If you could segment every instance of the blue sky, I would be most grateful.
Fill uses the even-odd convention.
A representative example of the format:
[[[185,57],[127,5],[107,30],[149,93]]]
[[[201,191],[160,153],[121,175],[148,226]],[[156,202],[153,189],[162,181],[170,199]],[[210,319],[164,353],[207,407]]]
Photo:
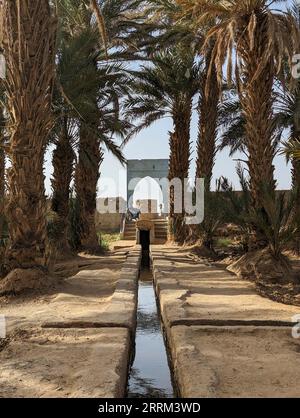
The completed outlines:
[[[156,123],[151,127],[143,131],[128,144],[124,150],[125,155],[127,159],[160,159],[169,157],[169,132],[172,128],[172,123],[170,119],[165,119]],[[104,162],[101,168],[101,177],[98,187],[98,195],[104,197],[120,195],[126,198],[126,169],[119,164],[114,157],[106,153]],[[228,150],[218,154],[214,171],[214,177],[213,184],[218,177],[224,176],[230,179],[236,189],[240,188],[235,170],[236,162],[228,156]],[[291,182],[290,166],[286,164],[285,158],[281,156],[275,158],[275,174],[279,189],[289,189]],[[193,179],[195,170],[195,145],[197,138],[197,115],[194,111],[191,130],[191,136],[193,147],[193,160],[191,166],[190,174]],[[46,158],[46,186],[47,194],[51,193],[50,179],[52,170],[51,161],[51,152],[49,151]],[[119,186],[119,191],[117,192],[105,186],[104,178],[112,178]],[[285,6],[282,4],[275,7],[283,9]],[[291,4],[291,1],[286,1],[286,4]],[[239,158],[238,154],[235,158]]]

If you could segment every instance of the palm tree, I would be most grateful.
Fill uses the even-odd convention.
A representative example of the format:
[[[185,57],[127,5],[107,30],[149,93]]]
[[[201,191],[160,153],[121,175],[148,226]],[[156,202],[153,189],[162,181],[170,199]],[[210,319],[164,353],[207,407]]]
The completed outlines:
[[[286,144],[287,148],[287,154],[290,158],[292,163],[292,183],[293,189],[298,196],[300,201],[300,163],[297,159],[293,157],[292,149],[300,140],[300,126],[299,121],[300,99],[300,84],[295,87],[291,87],[288,91],[280,91],[278,94],[278,102],[276,106],[276,119],[277,123],[281,125],[285,129],[290,129],[290,137]]]
[[[218,83],[216,67],[214,62],[212,62],[212,52],[214,44],[212,43],[209,51],[205,58],[205,68],[200,86],[200,94],[198,110],[199,118],[199,128],[197,146],[196,178],[204,178],[205,182],[205,189],[208,194],[210,190],[216,151],[217,133],[218,109],[220,93],[220,87]]]
[[[293,151],[299,142],[300,138],[299,116],[299,86],[294,87],[293,84],[285,86],[285,89],[279,84],[274,95],[274,111],[273,120],[274,126],[273,145],[277,152],[280,150],[280,146],[283,135],[286,129],[290,131],[290,136],[288,140],[284,142],[284,151],[292,164],[292,189],[294,197],[293,203],[294,205],[294,220],[299,226],[300,216],[300,161],[293,157]],[[241,111],[240,102],[231,94],[229,98],[223,102],[219,115],[219,125],[223,130],[220,140],[219,151],[229,146],[231,157],[237,152],[243,153],[247,157],[245,119]],[[299,240],[295,235],[298,250],[299,252]]]
[[[5,121],[3,113],[3,111],[1,108],[0,113],[0,245],[1,247],[1,242],[3,235],[4,218],[4,214],[5,202],[4,204],[5,196],[5,154],[3,146],[4,146],[4,131]]]
[[[57,110],[59,114],[58,125],[57,147],[54,153],[53,163],[54,167],[53,186],[54,191],[53,196],[52,207],[56,212],[60,211],[58,218],[58,224],[64,225],[66,231],[68,224],[70,185],[73,170],[74,154],[71,147],[78,146],[78,160],[75,171],[75,188],[77,199],[78,220],[77,225],[82,247],[91,250],[99,247],[95,224],[97,185],[100,176],[99,171],[103,158],[102,143],[124,163],[124,159],[120,150],[111,139],[113,132],[122,133],[129,125],[119,119],[119,98],[122,94],[121,84],[126,84],[123,68],[117,64],[106,62],[107,56],[108,36],[106,27],[101,30],[102,37],[99,38],[98,28],[103,24],[102,10],[97,2],[93,2],[91,9],[87,8],[80,0],[73,2],[66,0],[60,0],[59,4],[61,15],[62,39],[59,55],[58,73],[59,78]],[[92,12],[97,16],[96,23],[93,19]],[[105,1],[101,6],[108,5]],[[109,18],[104,20],[109,23]],[[66,233],[61,236],[66,238]]]
[[[278,91],[276,92],[275,113],[275,124],[279,131],[280,136],[284,129],[290,129],[290,137],[288,142],[292,148],[300,139],[300,122],[299,118],[300,102],[300,83],[293,80],[290,69],[286,65],[285,73],[286,71],[285,78],[290,80],[290,82],[285,84],[283,87],[279,85]],[[300,223],[300,163],[297,158],[293,157],[292,152],[291,154],[287,148],[287,155],[292,164],[292,187],[295,197],[295,204],[296,206],[295,211],[296,219],[298,219],[298,223]],[[299,5],[298,7],[295,3],[291,11],[299,28],[300,24]],[[288,148],[290,147],[286,144]]]
[[[173,130],[170,134],[170,154],[169,179],[179,178],[183,184],[184,180],[188,178],[190,162],[190,127],[193,97],[198,92],[199,82],[200,64],[194,64],[194,54],[187,53],[179,46],[154,54],[151,66],[143,66],[139,72],[133,72],[132,95],[126,103],[127,115],[132,118],[140,118],[141,122],[131,134],[130,138],[135,134],[148,127],[158,120],[167,117],[171,117],[173,122]],[[186,239],[186,228],[184,222],[184,213],[180,214],[174,213],[174,194],[171,187],[170,198],[170,235],[176,242],[181,243]]]
[[[5,214],[5,153],[4,149],[5,141],[5,120],[3,110],[4,109],[0,108],[0,278],[2,274],[3,263],[4,259],[5,247],[3,238],[4,238]],[[2,107],[2,103],[0,106]]]
[[[237,153],[243,154],[244,158],[243,162],[247,164],[248,155],[246,135],[247,135],[245,127],[246,120],[241,108],[241,104],[236,94],[236,90],[231,88],[222,95],[224,95],[222,103],[219,108],[218,117],[218,126],[220,133],[217,151],[222,151],[227,148],[229,148],[229,156],[232,157]],[[273,119],[273,131],[272,140],[274,149],[278,150],[284,131],[286,122],[284,121],[285,117],[278,109],[278,92],[273,95],[274,107],[273,105],[274,110]]]
[[[99,248],[99,242],[95,225],[96,202],[97,196],[97,186],[100,175],[99,171],[103,158],[103,152],[100,146],[100,142],[97,133],[90,131],[84,122],[80,128],[79,155],[76,167],[75,180],[75,188],[79,213],[78,218],[78,226],[80,241],[80,247],[86,250],[94,252]],[[93,131],[97,131],[97,126],[95,122]]]
[[[194,28],[191,24],[190,19],[177,18],[183,14],[183,8],[175,1],[148,0],[148,13],[150,22],[154,21],[156,25],[155,35],[149,45],[155,48],[169,47],[177,43],[184,45],[188,48],[193,44],[192,48],[195,53],[195,58],[205,62],[199,82],[199,102],[197,110],[199,118],[199,125],[197,145],[196,166],[196,178],[204,178],[207,192],[210,190],[212,175],[215,159],[216,149],[218,108],[220,96],[220,87],[217,80],[217,73],[215,64],[212,59],[212,53],[214,46],[214,41],[212,40],[208,49],[208,52],[204,58],[200,52],[206,35],[215,20],[208,18],[201,27]]]
[[[125,160],[118,146],[111,139],[113,133],[123,136],[128,130],[130,126],[126,121],[120,119],[119,110],[119,100],[126,93],[127,79],[124,69],[116,64],[110,64],[110,59],[113,62],[123,60],[136,59],[138,48],[137,43],[143,50],[142,39],[149,36],[147,29],[142,36],[142,11],[138,9],[142,0],[105,0],[101,2],[91,1],[92,9],[97,18],[98,27],[102,35],[102,45],[98,42],[91,43],[92,50],[99,52],[94,61],[94,72],[102,74],[100,86],[94,90],[94,96],[89,114],[80,123],[79,155],[75,175],[75,187],[77,199],[77,207],[79,211],[78,219],[81,247],[90,250],[98,249],[98,239],[95,226],[95,219],[97,188],[98,181],[100,176],[99,172],[103,158],[103,144],[124,164]],[[87,11],[82,11],[84,21],[89,18],[86,17]],[[105,20],[105,29],[103,24]]]
[[[265,233],[269,251],[278,260],[282,260],[285,265],[286,263],[285,259],[281,256],[282,252],[286,247],[294,238],[296,231],[295,224],[291,221],[293,209],[295,201],[295,197],[283,192],[277,193],[274,201],[271,196],[265,196],[265,205],[267,218],[261,216],[260,212],[255,211],[251,203],[251,197],[249,187],[249,181],[244,169],[240,163],[237,164],[237,172],[240,182],[241,188],[241,192],[237,193],[229,183],[225,177],[219,180],[224,202],[222,206],[225,210],[227,222],[233,222],[241,228],[243,239],[242,243],[244,251],[248,251],[251,244],[252,232],[252,227],[253,223],[258,224]]]
[[[94,92],[99,90],[99,76],[94,67],[94,62],[97,52],[93,51],[93,47],[99,36],[87,21],[88,26],[72,36],[67,29],[64,18],[65,12],[61,9],[60,21],[61,33],[57,57],[56,80],[53,108],[56,123],[52,133],[51,142],[55,144],[52,161],[54,170],[52,180],[53,195],[52,200],[52,211],[56,214],[52,223],[52,236],[56,249],[66,255],[70,250],[68,237],[70,204],[71,184],[74,172],[75,152],[76,144],[78,144],[78,129],[81,121],[88,116],[93,104]],[[61,1],[60,9],[66,1]],[[79,14],[77,8],[75,13]]]
[[[291,132],[288,141],[284,142],[286,154],[292,163],[292,188],[296,194],[300,192],[300,164],[297,158],[293,158],[293,151],[300,139],[299,110],[300,101],[299,86],[288,86],[283,89],[281,85],[278,85],[274,98],[274,102],[273,127],[274,125],[273,144],[274,148],[278,151],[284,131],[287,129]],[[242,113],[240,101],[230,93],[230,96],[223,102],[219,112],[218,123],[222,131],[220,138],[220,143],[218,149],[222,150],[228,147],[230,148],[230,156],[232,156],[237,152],[243,153],[247,156],[245,118]],[[295,199],[300,201],[300,195],[298,195],[299,199]]]
[[[99,51],[98,60],[94,62],[95,70],[99,73],[99,63],[101,63],[100,71],[102,78],[98,91],[94,91],[94,105],[89,114],[80,126],[79,157],[75,177],[75,187],[79,212],[79,225],[81,245],[85,249],[94,250],[98,248],[98,238],[95,225],[97,186],[100,176],[100,168],[104,157],[103,144],[122,164],[126,163],[120,148],[111,140],[113,133],[122,136],[127,133],[130,126],[126,121],[120,119],[119,101],[127,91],[127,76],[122,67],[117,64],[110,64],[110,60],[117,63],[122,59],[136,59],[136,55],[139,50],[137,46],[141,39],[148,36],[147,30],[142,37],[142,29],[141,20],[143,13],[139,9],[143,1],[139,0],[104,0],[100,2],[91,0],[92,10],[95,14],[98,26],[102,35],[103,46],[95,44],[94,48]]]
[[[215,200],[209,195],[210,191],[213,170],[215,162],[217,135],[217,126],[220,96],[221,90],[218,81],[216,66],[212,58],[212,54],[214,46],[214,40],[211,40],[206,56],[203,57],[201,50],[207,33],[215,21],[208,17],[203,23],[201,27],[192,27],[191,20],[182,18],[182,7],[174,1],[161,2],[160,0],[148,0],[150,21],[153,22],[153,16],[156,17],[154,21],[157,26],[152,44],[157,48],[167,47],[175,43],[179,43],[187,48],[191,46],[197,61],[202,60],[205,64],[202,69],[198,87],[199,99],[197,110],[198,114],[198,134],[196,154],[196,180],[202,177],[205,181],[206,202]],[[199,240],[207,245],[211,248],[212,244],[211,239],[206,237],[212,236],[212,226],[215,220],[211,211],[212,205],[205,210],[205,220],[201,226],[197,225],[189,228],[189,241]]]
[[[79,213],[79,231],[82,248],[89,251],[96,251],[99,247],[99,241],[96,229],[95,220],[96,209],[97,187],[100,176],[100,169],[104,156],[104,146],[124,165],[125,159],[119,146],[111,139],[114,134],[122,136],[127,133],[130,126],[126,121],[120,119],[119,110],[119,98],[123,95],[126,88],[126,77],[122,68],[117,65],[104,65],[99,68],[93,64],[93,68],[98,79],[98,87],[92,92],[93,96],[92,105],[90,110],[80,122],[79,133],[79,154],[75,172],[75,188]]]
[[[300,226],[300,155],[299,151],[300,147],[300,131],[299,116],[300,94],[300,85],[299,84],[289,92],[281,93],[279,97],[278,112],[277,116],[278,122],[285,128],[289,128],[290,132],[290,138],[284,144],[285,150],[287,157],[292,162],[292,188],[294,196],[294,220],[297,227],[297,234],[295,234],[295,248],[298,253],[300,252],[300,237],[299,239]],[[298,150],[299,157],[297,157],[297,148]]]
[[[70,134],[70,119],[66,116],[61,118],[60,131],[56,141],[55,140],[56,147],[53,153],[52,163],[53,165],[53,171],[52,184],[53,194],[51,202],[51,209],[56,215],[54,220],[55,240],[55,248],[62,254],[67,254],[70,252],[70,248],[68,236],[69,223],[70,207],[71,183],[73,175],[75,157],[75,153],[72,144],[73,137]]]
[[[296,139],[289,141],[286,145],[286,151],[287,155],[291,156],[296,162],[300,161],[300,141],[297,139]]]
[[[82,248],[93,252],[99,248],[99,241],[96,229],[95,220],[97,192],[97,187],[100,176],[100,169],[104,156],[104,146],[110,152],[124,165],[125,159],[119,146],[111,139],[114,134],[123,137],[128,131],[130,124],[119,118],[119,97],[122,97],[125,80],[122,70],[118,73],[116,65],[108,66],[104,65],[103,68],[97,69],[99,80],[99,86],[95,92],[95,104],[86,117],[80,122],[79,135],[79,154],[75,172],[75,188],[79,213],[78,221],[79,232]]]
[[[299,42],[299,32],[297,24],[293,16],[289,13],[274,12],[268,7],[274,2],[265,0],[250,0],[246,2],[235,0],[228,2],[208,0],[176,0],[182,6],[187,14],[192,17],[196,25],[200,26],[207,17],[218,19],[218,23],[208,32],[206,43],[206,47],[209,47],[211,40],[215,40],[215,44],[212,54],[212,59],[216,64],[218,73],[222,74],[224,64],[228,58],[227,71],[229,82],[234,62],[236,79],[242,111],[245,118],[246,144],[249,156],[250,187],[253,205],[263,213],[264,209],[263,200],[266,192],[274,197],[276,184],[274,177],[274,169],[273,162],[275,151],[272,140],[274,126],[272,115],[274,77],[281,72],[283,60],[288,56],[290,60]],[[233,58],[232,52],[235,47],[236,53],[236,59]]]
[[[9,115],[9,138],[7,148],[7,154],[12,166],[7,170],[8,194],[7,215],[9,223],[10,243],[6,256],[7,271],[17,267],[26,268],[43,266],[47,231],[46,224],[46,207],[43,168],[45,149],[49,132],[52,126],[51,115],[52,85],[53,85],[56,30],[56,23],[53,7],[48,0],[23,0],[22,2],[8,1],[4,2],[1,7],[2,31],[1,47],[3,48],[7,67],[7,78],[4,82],[7,96],[7,108]]]

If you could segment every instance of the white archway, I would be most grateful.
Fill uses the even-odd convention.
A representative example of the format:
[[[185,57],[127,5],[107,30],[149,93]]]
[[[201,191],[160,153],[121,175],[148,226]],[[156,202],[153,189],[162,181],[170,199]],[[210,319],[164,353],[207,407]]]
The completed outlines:
[[[127,160],[127,204],[128,208],[132,207],[135,200],[133,196],[134,191],[139,182],[144,179],[149,177],[155,181],[155,183],[152,183],[153,192],[148,192],[145,197],[145,199],[151,199],[151,193],[153,194],[155,200],[158,196],[159,205],[162,204],[164,209],[164,211],[168,210],[168,204],[169,200],[167,195],[163,189],[164,198],[161,198],[160,191],[158,195],[158,188],[162,190],[161,182],[168,178],[169,166],[169,160],[165,159],[158,159],[154,160],[150,159],[151,160]],[[148,186],[143,185],[145,186],[141,189],[148,190]],[[155,195],[155,190],[157,190],[157,192]],[[155,184],[157,181],[157,186]]]
[[[138,207],[138,201],[145,200],[150,200],[157,201],[157,208],[152,208],[156,213],[160,213],[163,208],[164,199],[163,198],[163,194],[159,184],[151,177],[147,176],[139,181],[134,190],[133,197],[133,207]]]

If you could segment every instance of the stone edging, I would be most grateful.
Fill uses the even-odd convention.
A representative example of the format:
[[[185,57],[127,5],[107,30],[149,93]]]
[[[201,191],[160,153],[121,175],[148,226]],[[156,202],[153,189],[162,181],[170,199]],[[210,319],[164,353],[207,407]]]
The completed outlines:
[[[115,383],[115,389],[109,396],[125,397],[126,392],[128,372],[131,365],[136,329],[138,290],[138,282],[140,270],[141,254],[141,247],[137,246],[133,248],[130,248],[126,259],[121,270],[120,277],[117,283],[109,305],[105,312],[101,312],[98,317],[93,321],[64,321],[53,323],[47,322],[41,325],[43,329],[87,329],[124,328],[128,330],[127,342],[122,357],[119,362],[116,373],[118,376]]]

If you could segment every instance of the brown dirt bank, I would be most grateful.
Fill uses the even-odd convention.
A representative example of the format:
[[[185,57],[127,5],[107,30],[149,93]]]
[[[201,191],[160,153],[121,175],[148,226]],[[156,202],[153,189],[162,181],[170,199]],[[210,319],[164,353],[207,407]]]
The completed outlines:
[[[127,251],[117,252],[100,257],[92,257],[84,255],[63,262],[56,266],[56,275],[62,279],[45,291],[30,291],[20,296],[8,296],[0,298],[0,315],[5,315],[7,326],[7,338],[0,341],[0,397],[122,397],[125,393],[129,359],[131,355],[133,330],[135,323],[137,275],[140,255],[139,250],[132,249],[127,258]]]

